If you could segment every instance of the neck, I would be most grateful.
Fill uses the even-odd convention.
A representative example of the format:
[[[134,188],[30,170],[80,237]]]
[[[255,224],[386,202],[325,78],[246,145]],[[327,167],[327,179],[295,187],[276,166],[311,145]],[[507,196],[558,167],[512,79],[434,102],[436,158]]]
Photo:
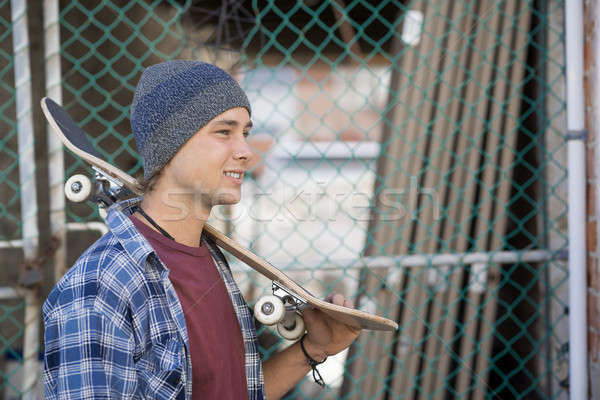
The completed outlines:
[[[210,208],[194,202],[191,198],[182,196],[173,196],[169,197],[163,196],[160,191],[152,191],[144,196],[140,205],[146,214],[148,214],[158,225],[172,236],[176,242],[192,247],[199,247],[201,234],[205,224],[210,214]],[[138,213],[134,213],[135,216],[147,225],[156,230],[147,220]]]

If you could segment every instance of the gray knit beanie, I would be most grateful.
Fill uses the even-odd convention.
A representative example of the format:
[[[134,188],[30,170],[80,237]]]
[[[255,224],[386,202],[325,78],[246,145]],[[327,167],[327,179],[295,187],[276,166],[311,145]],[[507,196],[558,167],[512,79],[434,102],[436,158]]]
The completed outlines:
[[[136,88],[131,108],[131,126],[138,150],[142,158],[144,171],[144,178],[148,179],[168,162],[185,142],[212,119],[218,115],[232,108],[243,107],[251,113],[250,105],[246,95],[237,82],[227,73],[214,65],[196,61],[174,60],[151,66],[144,70]]]

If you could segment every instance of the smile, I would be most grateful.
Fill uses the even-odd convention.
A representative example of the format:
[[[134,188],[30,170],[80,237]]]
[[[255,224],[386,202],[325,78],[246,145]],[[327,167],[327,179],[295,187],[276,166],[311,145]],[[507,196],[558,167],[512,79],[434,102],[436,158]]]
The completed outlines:
[[[243,175],[243,173],[241,172],[229,171],[227,171],[223,173],[227,176],[228,176],[232,177],[236,179],[240,179]]]

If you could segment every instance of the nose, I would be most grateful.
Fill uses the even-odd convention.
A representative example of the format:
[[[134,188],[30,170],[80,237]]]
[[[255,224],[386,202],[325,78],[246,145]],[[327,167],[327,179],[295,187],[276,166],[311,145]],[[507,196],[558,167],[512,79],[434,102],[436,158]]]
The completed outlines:
[[[242,160],[249,161],[254,155],[245,136],[241,138],[243,139],[237,140],[233,155],[234,159],[238,160]]]

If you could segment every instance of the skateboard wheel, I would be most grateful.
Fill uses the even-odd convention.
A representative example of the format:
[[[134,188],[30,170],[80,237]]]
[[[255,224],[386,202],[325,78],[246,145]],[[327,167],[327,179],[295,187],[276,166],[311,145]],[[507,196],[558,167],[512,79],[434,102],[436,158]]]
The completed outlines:
[[[86,176],[82,174],[77,174],[72,176],[66,181],[64,189],[65,195],[67,199],[73,202],[82,202],[88,199],[91,193],[92,185],[90,179]]]
[[[278,323],[277,326],[278,333],[285,339],[292,341],[299,339],[303,335],[305,330],[305,326],[303,318],[298,314],[294,312],[293,320],[291,324],[287,324],[283,321]]]
[[[285,312],[285,307],[281,299],[273,295],[269,295],[261,298],[254,304],[254,315],[257,320],[263,324],[268,325],[274,325],[283,319]]]

